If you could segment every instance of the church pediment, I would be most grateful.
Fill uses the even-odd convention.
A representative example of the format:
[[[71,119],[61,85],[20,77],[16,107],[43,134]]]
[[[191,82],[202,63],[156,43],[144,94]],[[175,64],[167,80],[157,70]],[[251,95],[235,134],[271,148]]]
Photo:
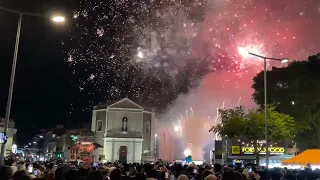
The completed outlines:
[[[143,109],[143,108],[131,100],[127,98],[125,98],[108,106],[108,108],[118,108],[133,109]]]

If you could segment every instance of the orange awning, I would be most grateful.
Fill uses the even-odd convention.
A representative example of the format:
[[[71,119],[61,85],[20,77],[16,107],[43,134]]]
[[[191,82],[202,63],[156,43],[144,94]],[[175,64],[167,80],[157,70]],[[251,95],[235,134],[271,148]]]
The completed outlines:
[[[308,149],[310,150],[306,150],[298,155],[292,158],[288,159],[282,160],[282,165],[295,165],[306,166],[307,164],[314,165],[320,165],[320,149]]]

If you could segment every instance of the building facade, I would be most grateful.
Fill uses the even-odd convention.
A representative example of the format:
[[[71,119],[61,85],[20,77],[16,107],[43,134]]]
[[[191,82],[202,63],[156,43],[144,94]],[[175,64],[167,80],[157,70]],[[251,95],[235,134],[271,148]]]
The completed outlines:
[[[122,99],[122,100],[106,105],[95,106],[93,110],[91,130],[95,133],[97,143],[103,146],[99,151],[101,159],[110,162],[118,161],[130,163],[134,162],[139,163],[142,161],[148,161],[154,158],[154,143],[155,139],[154,126],[155,117],[153,112],[149,111],[127,98]]]
[[[222,141],[222,146],[221,146],[224,151],[227,150],[227,160],[230,164],[236,161],[240,161],[244,163],[259,163],[257,162],[256,161],[256,153],[254,148],[250,142],[243,141],[239,139],[238,140],[234,139],[229,139],[223,138]],[[267,150],[265,147],[265,142],[266,141],[262,140],[258,142],[259,146],[261,146],[257,148],[257,150],[259,154],[260,160],[262,160],[266,158],[266,154],[268,151],[270,161],[272,161],[268,163],[271,164],[273,159],[276,157],[284,157],[291,154],[292,155],[296,154],[299,149],[295,147],[295,143],[290,141],[269,142]]]
[[[42,129],[40,133],[33,136],[32,140],[33,141],[28,144],[28,148],[31,148],[38,159],[45,160],[54,159],[56,158],[56,154],[59,153],[63,152],[63,149],[65,149],[64,145],[65,143],[64,142],[65,138],[64,137],[67,131],[64,127],[63,125],[56,125],[56,127],[54,128],[46,129]]]
[[[1,145],[5,145],[5,156],[9,156],[10,155],[12,151],[12,147],[14,143],[16,134],[17,133],[17,129],[15,127],[15,123],[12,119],[11,121],[10,119],[7,132],[6,137],[7,135],[7,142],[4,144]],[[0,132],[4,132],[5,120],[4,118],[0,118]]]
[[[48,160],[51,159],[65,159],[63,160],[69,159],[69,149],[75,145],[85,141],[94,143],[95,139],[93,132],[89,129],[85,128],[75,129],[67,129],[61,125],[55,125],[57,127],[44,130],[42,130],[40,134],[33,135],[33,141],[27,146],[36,151],[35,154],[39,155],[40,159]],[[95,143],[95,146],[100,146]]]

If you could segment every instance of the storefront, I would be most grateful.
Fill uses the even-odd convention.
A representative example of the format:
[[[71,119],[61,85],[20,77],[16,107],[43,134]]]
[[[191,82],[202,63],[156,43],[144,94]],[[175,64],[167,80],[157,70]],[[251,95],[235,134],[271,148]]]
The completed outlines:
[[[255,154],[255,150],[254,147],[244,146],[231,146],[231,148],[232,149],[228,150],[230,155],[228,157],[228,162],[233,164],[237,162],[239,163],[240,161],[242,164],[249,163],[255,163],[256,158]],[[268,150],[269,155],[272,156],[283,155],[285,152],[285,148],[283,147],[269,147]],[[266,148],[262,147],[258,147],[257,150],[260,156],[260,159],[264,158],[266,153]]]

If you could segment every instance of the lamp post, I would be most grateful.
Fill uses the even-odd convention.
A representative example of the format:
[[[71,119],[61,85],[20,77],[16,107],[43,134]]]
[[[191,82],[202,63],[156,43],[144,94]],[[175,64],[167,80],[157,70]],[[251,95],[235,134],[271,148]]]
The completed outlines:
[[[225,165],[228,165],[228,157],[229,153],[228,152],[228,137],[229,136],[225,135]]]
[[[256,54],[249,52],[247,53],[250,55],[255,56],[263,59],[264,61],[264,106],[265,106],[264,110],[265,128],[265,137],[266,145],[265,143],[266,153],[266,166],[267,168],[269,164],[268,160],[269,162],[268,141],[268,123],[267,106],[267,60],[271,60],[276,61],[283,63],[288,63],[289,61],[289,59],[287,58],[275,58],[267,57]]]
[[[23,12],[11,9],[5,8],[0,6],[0,11],[4,11],[19,15],[18,24],[15,43],[14,53],[11,72],[9,89],[7,101],[5,118],[4,133],[5,134],[7,133],[9,124],[11,108],[12,101],[12,97],[14,85],[15,75],[17,60],[19,49],[20,36],[21,32],[22,20],[23,16],[25,16],[42,17],[47,18],[47,17],[40,14],[31,13],[27,12]],[[5,152],[5,144],[4,142],[1,146],[0,161],[0,165],[3,164],[4,160]],[[65,18],[62,16],[53,16],[51,20],[57,23],[65,22]]]

